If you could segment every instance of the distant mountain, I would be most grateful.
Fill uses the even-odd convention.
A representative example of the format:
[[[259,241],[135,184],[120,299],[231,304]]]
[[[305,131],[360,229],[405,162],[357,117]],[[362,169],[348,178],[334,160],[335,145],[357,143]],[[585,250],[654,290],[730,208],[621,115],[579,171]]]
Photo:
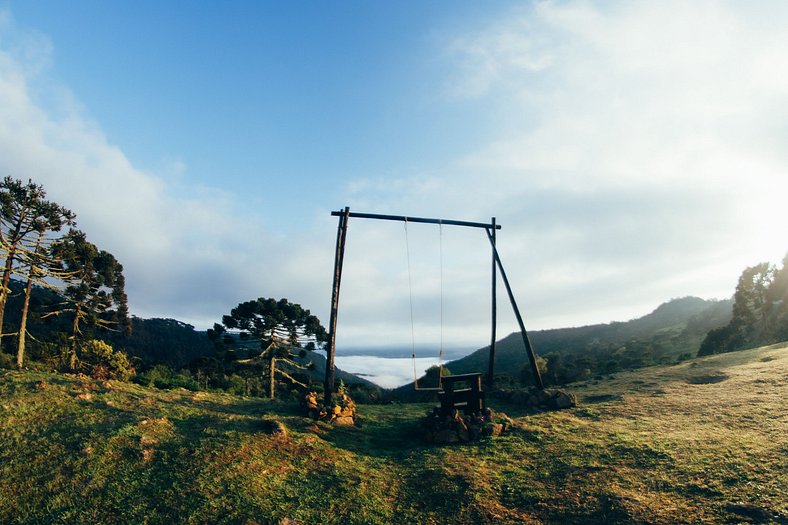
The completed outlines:
[[[578,327],[528,332],[537,356],[547,359],[546,382],[560,383],[581,379],[583,375],[614,372],[621,369],[673,362],[690,355],[694,356],[701,342],[709,330],[725,325],[731,318],[732,300],[706,300],[695,297],[684,297],[666,302],[646,316],[625,322],[616,322]],[[514,332],[496,343],[495,374],[507,374],[517,381],[523,368],[529,364],[520,332]],[[454,374],[478,372],[486,373],[488,369],[489,345],[449,364],[445,366]],[[403,392],[413,388],[412,384],[396,389]]]

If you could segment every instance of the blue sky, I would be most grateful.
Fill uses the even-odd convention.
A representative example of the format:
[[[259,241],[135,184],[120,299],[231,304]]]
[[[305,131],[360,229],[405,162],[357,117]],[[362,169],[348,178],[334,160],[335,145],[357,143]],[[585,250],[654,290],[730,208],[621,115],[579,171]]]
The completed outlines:
[[[132,312],[141,317],[174,317],[206,328],[239,302],[260,296],[289,297],[327,320],[336,222],[329,213],[348,204],[352,210],[484,221],[495,215],[502,225],[499,247],[530,329],[624,320],[647,313],[666,300],[686,295],[729,297],[743,268],[764,261],[779,262],[788,249],[786,193],[788,98],[788,6],[781,2],[160,2],[40,1],[0,2],[0,169],[6,174],[43,183],[52,198],[74,210],[88,237],[123,261]],[[489,250],[480,232],[412,226],[409,233],[415,325],[411,328],[405,239],[402,225],[352,221],[338,335],[343,345],[406,344],[439,340],[475,348],[486,344],[489,321]],[[501,335],[516,328],[503,302]]]

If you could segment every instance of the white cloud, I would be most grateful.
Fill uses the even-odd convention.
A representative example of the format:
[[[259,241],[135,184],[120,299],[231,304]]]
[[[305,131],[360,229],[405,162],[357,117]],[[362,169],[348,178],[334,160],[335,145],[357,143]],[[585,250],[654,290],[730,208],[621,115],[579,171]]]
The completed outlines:
[[[476,27],[447,41],[448,55],[455,61],[457,75],[448,81],[450,100],[489,107],[492,128],[501,130],[442,172],[430,172],[422,185],[386,182],[391,192],[375,191],[374,208],[388,212],[402,207],[474,220],[496,214],[503,225],[499,247],[519,297],[537,328],[627,318],[646,313],[660,302],[690,293],[713,298],[731,295],[741,269],[762,260],[780,261],[788,246],[788,208],[780,204],[788,192],[788,164],[784,149],[788,72],[783,66],[788,60],[787,10],[778,4],[768,9],[741,3],[707,2],[649,3],[542,2],[529,9],[515,9],[483,28]],[[369,188],[356,184],[358,206],[369,204]]]
[[[270,233],[261,217],[238,205],[238,196],[214,187],[195,187],[189,183],[185,162],[174,156],[162,160],[162,173],[146,172],[134,166],[119,147],[112,145],[69,90],[49,77],[47,67],[51,62],[52,45],[46,38],[17,31],[6,12],[0,25],[0,167],[4,175],[33,180],[43,185],[52,199],[76,212],[78,224],[92,242],[114,254],[124,265],[131,312],[142,317],[164,316],[208,326],[238,302],[269,293],[290,296],[283,278],[290,268],[310,266],[302,261],[303,250]],[[326,273],[312,268],[292,288],[302,293]]]

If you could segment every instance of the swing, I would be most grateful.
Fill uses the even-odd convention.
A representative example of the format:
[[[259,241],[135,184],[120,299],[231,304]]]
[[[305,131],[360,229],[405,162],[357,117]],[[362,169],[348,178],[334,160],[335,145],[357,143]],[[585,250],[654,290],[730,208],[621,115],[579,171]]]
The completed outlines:
[[[494,219],[489,223],[484,223],[444,219],[351,212],[349,206],[330,214],[339,218],[337,233],[329,328],[329,339],[326,346],[326,371],[324,385],[325,400],[326,404],[330,402],[335,388],[334,381],[334,361],[340,289],[348,226],[350,217],[391,221],[402,221],[406,223],[406,246],[409,252],[407,233],[407,222],[411,222],[457,226],[484,229],[491,246],[493,258],[492,273],[492,335],[491,339],[488,375],[488,384],[492,387],[494,380],[494,362],[496,343],[496,270],[499,271],[517,321],[537,387],[543,389],[543,384],[536,362],[536,356],[532,347],[505,271],[496,247],[495,231],[501,228]],[[481,389],[481,373],[467,374],[463,377],[453,376],[442,379],[443,363],[443,266],[441,245],[441,336],[439,352],[439,380],[437,388],[422,388],[414,381],[415,390],[432,390],[447,399],[447,403],[452,400],[452,394],[460,394],[454,387],[455,382],[464,381],[469,382],[470,390],[475,391]],[[410,255],[408,252],[408,269],[411,304],[412,354],[415,375],[415,333],[413,313],[410,267]],[[454,407],[463,402],[455,398]]]
[[[443,386],[442,381],[443,377],[443,300],[444,296],[443,291],[443,243],[442,220],[439,220],[439,232],[440,288],[440,340],[438,356],[439,361],[438,378],[438,383],[437,387],[420,387],[418,383],[418,376],[416,362],[415,339],[415,327],[413,305],[412,280],[410,258],[410,246],[408,232],[408,219],[406,216],[403,222],[404,226],[407,264],[408,273],[409,295],[411,330],[412,356],[412,361],[414,377],[414,389],[417,391],[432,391],[443,392]]]

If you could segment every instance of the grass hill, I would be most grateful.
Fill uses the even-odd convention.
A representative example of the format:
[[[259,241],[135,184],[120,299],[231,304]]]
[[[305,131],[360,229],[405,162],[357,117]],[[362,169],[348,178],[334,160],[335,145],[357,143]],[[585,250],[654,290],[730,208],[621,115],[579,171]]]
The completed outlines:
[[[782,345],[688,360],[680,364],[618,373],[614,379],[588,381],[571,386],[581,406],[560,412],[532,413],[519,406],[491,403],[514,418],[514,429],[501,437],[462,446],[430,447],[420,441],[416,422],[431,405],[360,405],[361,427],[333,427],[301,417],[293,404],[213,393],[149,389],[133,384],[35,372],[0,371],[0,523],[82,523],[397,524],[574,523],[665,524],[688,523],[788,523],[788,345]]]

